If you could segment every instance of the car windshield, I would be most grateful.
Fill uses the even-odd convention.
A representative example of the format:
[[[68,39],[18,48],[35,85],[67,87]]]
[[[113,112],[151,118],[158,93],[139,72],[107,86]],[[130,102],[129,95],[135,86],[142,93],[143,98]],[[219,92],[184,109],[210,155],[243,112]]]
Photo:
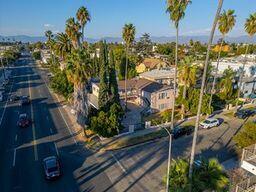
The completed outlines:
[[[205,120],[204,123],[209,124],[212,122],[208,120]]]
[[[46,165],[48,172],[52,172],[57,171],[57,164],[56,159],[50,159],[52,160],[48,160],[46,163]]]

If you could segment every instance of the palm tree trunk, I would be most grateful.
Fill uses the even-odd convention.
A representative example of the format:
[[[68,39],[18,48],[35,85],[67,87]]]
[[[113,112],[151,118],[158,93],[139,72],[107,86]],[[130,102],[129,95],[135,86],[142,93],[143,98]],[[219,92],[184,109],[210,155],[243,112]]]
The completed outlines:
[[[223,35],[222,39],[219,52],[218,53],[217,64],[214,76],[212,87],[210,95],[209,108],[210,110],[212,103],[212,99],[213,95],[215,92],[215,86],[218,72],[220,57],[221,52],[224,40],[224,36]]]
[[[242,68],[242,71],[239,76],[238,88],[237,99],[234,113],[236,110],[237,112],[238,104],[240,96],[242,81],[244,74],[244,70],[247,58],[248,49],[249,47],[249,43],[246,48],[245,56]]]
[[[84,26],[82,26],[82,44],[84,41]]]
[[[86,122],[88,114],[88,107],[87,92],[84,83],[76,83],[78,84],[74,85],[74,106],[76,113],[76,117],[77,121],[80,126],[84,126]]]
[[[127,108],[127,77],[128,63],[128,46],[126,46],[126,58],[125,73],[125,111]]]
[[[174,90],[174,94],[172,102],[172,106],[171,121],[171,131],[174,127],[174,122],[175,106],[176,95],[177,79],[177,73],[178,57],[178,36],[179,32],[178,34],[179,30],[178,32],[178,26],[176,26],[176,41],[175,56],[175,65],[174,70],[175,68],[174,79],[174,86],[173,84]]]
[[[216,26],[218,21],[219,15],[221,11],[223,2],[225,0],[219,0],[218,5],[217,11],[215,16],[211,32],[209,40],[207,49],[207,53],[205,62],[204,66],[204,70],[203,74],[201,87],[200,92],[198,108],[196,120],[194,133],[193,138],[191,153],[190,161],[189,176],[190,182],[191,180],[190,190],[191,192],[192,186],[192,177],[194,160],[196,144],[197,140],[197,136],[199,124],[200,119],[201,111],[203,96],[204,89],[205,85],[209,59],[210,50],[214,35]]]
[[[186,98],[187,86],[185,82],[183,89],[183,100],[187,99]],[[182,114],[181,119],[183,120],[185,116],[185,106],[186,105],[182,104]]]

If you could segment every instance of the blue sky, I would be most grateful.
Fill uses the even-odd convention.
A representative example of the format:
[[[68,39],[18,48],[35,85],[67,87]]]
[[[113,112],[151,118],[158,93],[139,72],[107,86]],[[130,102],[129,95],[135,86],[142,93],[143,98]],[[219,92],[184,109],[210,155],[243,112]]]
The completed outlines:
[[[23,35],[38,36],[43,35],[45,30],[49,29],[55,32],[64,31],[65,21],[68,17],[74,16],[78,8],[83,5],[87,7],[93,20],[86,26],[85,35],[91,38],[96,38],[109,36],[114,37],[120,37],[123,25],[129,22],[133,23],[136,27],[137,37],[146,32],[153,36],[173,36],[175,33],[172,23],[169,21],[168,16],[165,12],[166,4],[166,0],[0,0],[0,35]],[[186,16],[182,21],[180,25],[180,32],[184,35],[204,35],[208,34],[213,20],[217,5],[218,0],[192,0],[192,4],[187,8]],[[229,36],[236,36],[245,34],[243,28],[246,17],[256,10],[256,0],[224,0],[224,9],[234,9],[237,16],[237,24]]]

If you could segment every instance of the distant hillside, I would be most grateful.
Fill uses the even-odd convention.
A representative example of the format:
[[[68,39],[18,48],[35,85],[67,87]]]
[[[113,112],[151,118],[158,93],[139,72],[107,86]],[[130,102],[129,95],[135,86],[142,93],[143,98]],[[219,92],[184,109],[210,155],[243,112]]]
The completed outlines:
[[[42,36],[28,36],[24,35],[10,36],[1,36],[0,34],[0,40],[1,42],[3,38],[8,39],[11,41],[15,40],[16,41],[21,41],[25,43],[30,42],[34,43],[35,42],[39,41],[44,42],[46,41],[46,37]],[[248,42],[252,43],[256,43],[256,38],[252,39],[247,36],[239,36],[237,37],[226,37],[226,41],[233,43],[248,43]],[[182,43],[188,43],[190,39],[194,40],[195,41],[199,41],[203,43],[207,43],[209,37],[207,36],[180,36],[179,42]],[[116,37],[105,37],[103,38],[94,39],[92,38],[86,38],[86,42],[87,41],[90,43],[94,43],[103,39],[107,41],[108,43],[113,42],[122,42],[122,38]],[[158,43],[174,42],[175,40],[175,36],[168,37],[164,36],[160,37],[152,36],[151,38],[153,42]],[[214,43],[216,43],[220,37],[221,36],[216,36],[214,39]],[[138,38],[135,40],[138,41]]]

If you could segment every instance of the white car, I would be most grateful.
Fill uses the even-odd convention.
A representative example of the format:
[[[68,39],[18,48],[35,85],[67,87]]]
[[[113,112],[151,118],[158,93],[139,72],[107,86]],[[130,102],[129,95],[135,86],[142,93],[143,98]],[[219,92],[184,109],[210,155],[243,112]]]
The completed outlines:
[[[204,128],[205,129],[211,128],[217,126],[221,125],[220,124],[219,120],[214,118],[208,118],[204,120],[205,121],[200,122],[200,127]]]

